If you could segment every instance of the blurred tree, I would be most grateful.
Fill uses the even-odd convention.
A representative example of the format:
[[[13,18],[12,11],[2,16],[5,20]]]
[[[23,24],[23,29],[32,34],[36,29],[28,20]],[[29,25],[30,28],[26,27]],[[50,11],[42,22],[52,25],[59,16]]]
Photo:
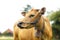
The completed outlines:
[[[2,36],[2,33],[0,31],[0,36]]]
[[[27,12],[32,8],[31,5],[27,5],[26,9],[25,7],[24,10],[26,12]]]
[[[56,37],[57,35],[60,36],[60,10],[59,10],[55,12],[52,12],[49,16],[48,14],[48,18],[52,21],[53,21],[52,26],[54,36]]]
[[[13,36],[13,32],[9,29],[8,29],[2,33],[4,34],[2,35],[7,36]]]

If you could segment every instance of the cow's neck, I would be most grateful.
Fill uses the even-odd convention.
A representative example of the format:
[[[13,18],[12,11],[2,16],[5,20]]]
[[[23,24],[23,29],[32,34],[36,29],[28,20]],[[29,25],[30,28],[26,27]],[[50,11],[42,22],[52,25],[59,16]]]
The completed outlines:
[[[36,25],[37,25],[38,30],[42,29],[43,24],[43,20],[44,21],[42,16],[41,16],[38,21]]]
[[[42,37],[44,30],[44,22],[43,17],[41,17],[36,25],[37,25],[36,28],[37,32],[36,33],[36,37],[39,37],[37,38]]]

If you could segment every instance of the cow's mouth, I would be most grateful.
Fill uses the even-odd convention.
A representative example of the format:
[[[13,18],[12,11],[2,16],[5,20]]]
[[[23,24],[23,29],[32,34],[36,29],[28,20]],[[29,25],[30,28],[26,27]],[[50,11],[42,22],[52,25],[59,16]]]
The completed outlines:
[[[33,23],[28,23],[20,22],[16,25],[20,28],[23,29],[28,29],[34,27],[34,24],[36,23],[31,22]]]

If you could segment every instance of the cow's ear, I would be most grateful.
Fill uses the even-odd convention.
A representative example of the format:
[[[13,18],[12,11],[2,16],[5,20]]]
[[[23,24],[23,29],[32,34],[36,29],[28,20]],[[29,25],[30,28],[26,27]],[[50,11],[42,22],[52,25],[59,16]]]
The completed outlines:
[[[41,10],[41,14],[44,14],[46,10],[46,8],[44,6]]]
[[[26,15],[26,12],[24,12],[20,13],[24,16]]]

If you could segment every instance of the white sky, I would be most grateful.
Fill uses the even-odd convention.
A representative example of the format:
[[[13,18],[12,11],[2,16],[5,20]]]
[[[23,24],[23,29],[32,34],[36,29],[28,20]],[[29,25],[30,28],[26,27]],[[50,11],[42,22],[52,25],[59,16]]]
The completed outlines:
[[[8,29],[8,28],[13,30],[13,26],[15,22],[19,19],[23,17],[20,13],[22,9],[23,11],[24,7],[26,7],[27,4],[29,4],[33,7],[35,8],[39,8],[39,9],[43,7],[46,7],[47,8],[47,12],[48,11],[54,10],[55,12],[59,7],[60,9],[60,0],[0,0],[0,32],[3,32]]]

